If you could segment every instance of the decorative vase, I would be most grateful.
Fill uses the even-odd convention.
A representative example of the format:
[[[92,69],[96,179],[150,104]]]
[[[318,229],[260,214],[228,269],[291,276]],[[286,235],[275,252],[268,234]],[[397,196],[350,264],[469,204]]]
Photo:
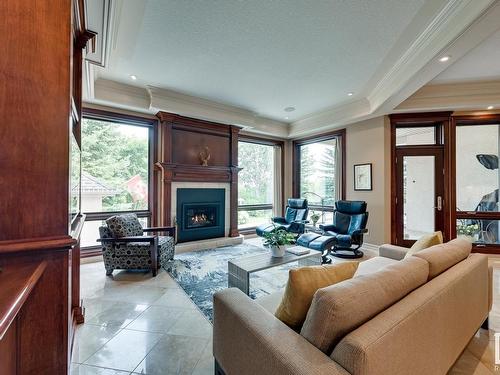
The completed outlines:
[[[285,253],[285,246],[283,245],[281,246],[270,246],[272,258],[273,257],[283,257]]]

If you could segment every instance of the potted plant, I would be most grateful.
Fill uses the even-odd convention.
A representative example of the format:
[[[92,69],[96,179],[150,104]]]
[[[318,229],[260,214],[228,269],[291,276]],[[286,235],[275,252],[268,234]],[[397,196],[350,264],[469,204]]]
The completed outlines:
[[[477,240],[477,239],[480,229],[479,225],[474,223],[459,222],[457,226],[457,234],[463,236],[471,238],[473,240]]]
[[[273,257],[283,257],[285,252],[285,246],[295,243],[295,238],[293,234],[287,232],[283,229],[278,229],[268,233],[264,233],[264,245],[270,248]]]
[[[321,216],[320,214],[315,212],[316,211],[312,211],[312,213],[310,217],[310,218],[312,222],[314,227],[315,227]]]

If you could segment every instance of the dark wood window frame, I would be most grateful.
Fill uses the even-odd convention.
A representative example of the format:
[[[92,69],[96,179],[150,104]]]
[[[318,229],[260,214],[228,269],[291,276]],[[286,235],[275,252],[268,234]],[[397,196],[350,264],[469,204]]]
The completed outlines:
[[[500,124],[500,114],[474,115],[461,115],[453,116],[451,112],[436,112],[432,113],[398,114],[390,115],[391,123],[391,161],[396,160],[396,127],[403,127],[428,126],[434,124],[441,124],[441,129],[437,136],[438,144],[444,146],[444,178],[445,240],[455,238],[457,234],[456,225],[457,219],[473,218],[478,219],[500,219],[500,212],[485,212],[473,214],[457,212],[456,205],[456,126],[468,126],[494,124]],[[396,194],[396,169],[392,161],[391,166],[391,231],[392,235],[391,242],[396,244],[396,206],[395,202]],[[500,246],[493,244],[473,245],[473,252],[500,254]],[[401,147],[420,147],[418,146],[397,146]]]
[[[284,212],[284,174],[285,152],[284,147],[285,143],[284,140],[272,138],[265,138],[252,135],[240,134],[238,138],[238,142],[254,143],[255,144],[273,146],[279,146],[281,150],[281,172],[280,176],[281,182],[281,199],[283,203],[281,209],[282,215]],[[238,211],[249,211],[264,210],[273,209],[273,204],[257,204],[255,205],[238,205]],[[249,228],[239,229],[240,234],[255,234],[255,227],[247,227]]]
[[[82,118],[86,118],[103,121],[107,121],[120,124],[139,126],[144,127],[149,129],[149,144],[148,167],[148,210],[96,212],[92,212],[86,213],[86,221],[99,221],[107,219],[111,216],[123,213],[134,213],[140,218],[147,218],[151,225],[156,225],[155,221],[156,203],[156,177],[154,171],[154,164],[158,152],[157,143],[158,121],[155,119],[91,108],[83,108],[82,113]],[[101,254],[101,247],[97,245],[82,248],[82,257],[89,257]]]
[[[396,153],[397,149],[413,149],[433,147],[444,149],[444,193],[443,197],[444,205],[444,234],[445,239],[451,238],[451,220],[449,220],[451,211],[451,200],[450,196],[451,180],[450,176],[451,172],[450,157],[450,132],[451,112],[436,112],[428,113],[394,114],[389,116],[391,124],[391,188],[391,243],[397,243],[398,208],[396,203],[398,187],[397,182]],[[435,127],[435,140],[434,144],[426,145],[416,145],[396,146],[396,129],[400,128],[431,127]]]
[[[457,192],[456,191],[456,158],[452,157],[452,170],[453,172],[451,177],[453,188],[451,191],[451,202],[453,209],[450,214],[452,226],[451,227],[451,233],[453,239],[457,236],[456,226],[457,219],[479,219],[500,220],[500,212],[483,212],[472,214],[468,212],[457,212],[456,207]],[[450,154],[454,156],[456,152],[456,130],[457,126],[464,126],[487,125],[500,124],[500,114],[486,115],[471,115],[453,116],[450,125],[450,139],[451,149]],[[473,244],[473,252],[478,252],[492,254],[500,254],[500,245],[494,244]]]
[[[292,177],[292,189],[294,197],[300,197],[300,167],[301,163],[300,158],[300,148],[301,146],[329,140],[337,138],[340,139],[341,151],[341,190],[340,195],[341,199],[346,199],[346,130],[345,128],[317,135],[293,140],[292,145],[292,163],[293,168]],[[334,212],[334,206],[324,206],[324,212]],[[322,209],[321,205],[309,205],[310,209],[318,210]]]

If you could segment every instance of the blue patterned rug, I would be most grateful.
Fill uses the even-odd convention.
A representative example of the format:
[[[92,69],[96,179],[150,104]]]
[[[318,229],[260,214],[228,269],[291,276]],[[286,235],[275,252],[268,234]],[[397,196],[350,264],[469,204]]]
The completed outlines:
[[[176,255],[171,267],[167,272],[171,275],[208,319],[212,322],[213,308],[212,298],[214,293],[227,288],[227,264],[228,260],[245,256],[249,256],[268,252],[268,250],[248,244],[239,245],[186,253]],[[254,299],[264,295],[270,294],[285,287],[288,277],[288,269],[296,267],[293,263],[250,274],[250,297]]]

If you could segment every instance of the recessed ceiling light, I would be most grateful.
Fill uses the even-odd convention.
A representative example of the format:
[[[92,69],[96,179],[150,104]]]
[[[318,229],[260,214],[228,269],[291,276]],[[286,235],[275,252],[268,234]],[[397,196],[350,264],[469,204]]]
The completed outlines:
[[[137,80],[137,76],[135,75],[130,75],[130,78],[133,80]]]
[[[291,106],[284,108],[284,111],[287,112],[291,112],[295,111],[296,108],[292,106]]]
[[[491,110],[494,109],[494,106],[491,105],[487,107],[487,110]]]
[[[350,92],[346,95],[351,96],[353,96],[353,94],[354,93]]]
[[[444,56],[440,58],[439,61],[441,62],[445,62],[449,61],[450,57],[451,56]]]
[[[289,118],[290,117],[285,117],[285,120],[288,120]]]

